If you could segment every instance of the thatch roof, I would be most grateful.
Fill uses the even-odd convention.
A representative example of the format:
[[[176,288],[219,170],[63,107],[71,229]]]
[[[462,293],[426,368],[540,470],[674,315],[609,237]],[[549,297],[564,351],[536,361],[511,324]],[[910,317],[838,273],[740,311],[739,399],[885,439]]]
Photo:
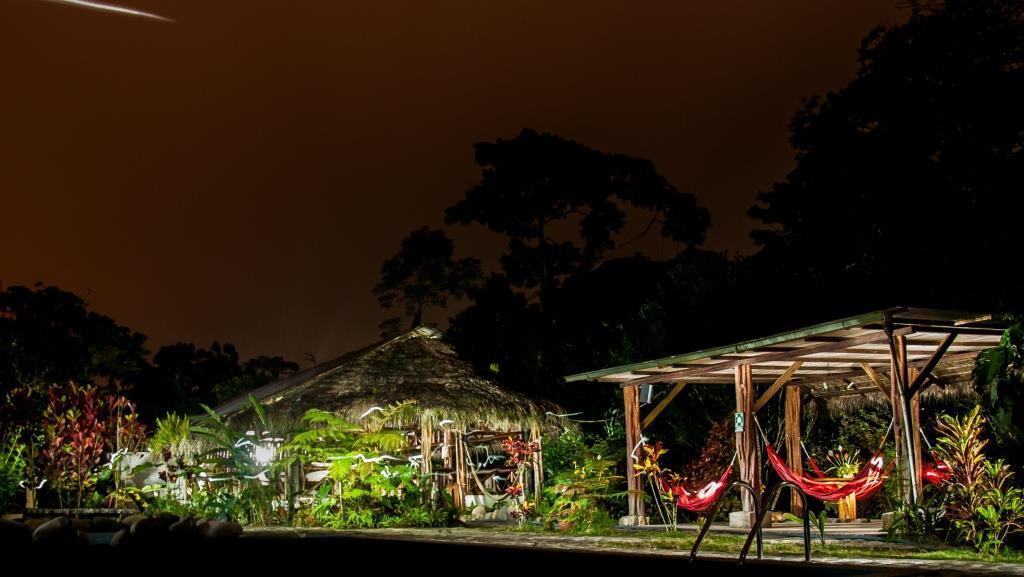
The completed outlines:
[[[867,376],[859,377],[820,383],[810,387],[811,399],[821,399],[826,410],[832,413],[840,413],[851,412],[867,406],[890,405],[890,400],[876,388]],[[974,358],[939,363],[934,369],[932,382],[921,392],[922,402],[950,399],[972,399],[977,397],[972,374],[975,364]],[[807,407],[813,411],[820,404],[812,402]]]
[[[297,419],[309,409],[314,408],[332,412],[355,421],[371,408],[414,400],[417,415],[427,417],[435,422],[450,419],[462,424],[487,424],[499,428],[512,428],[545,420],[548,412],[557,413],[557,406],[532,400],[504,389],[459,356],[443,333],[433,328],[421,326],[391,339],[385,340],[254,390],[252,394],[264,405],[272,418]],[[229,416],[245,409],[248,397],[248,393],[232,399],[216,409],[217,414]]]

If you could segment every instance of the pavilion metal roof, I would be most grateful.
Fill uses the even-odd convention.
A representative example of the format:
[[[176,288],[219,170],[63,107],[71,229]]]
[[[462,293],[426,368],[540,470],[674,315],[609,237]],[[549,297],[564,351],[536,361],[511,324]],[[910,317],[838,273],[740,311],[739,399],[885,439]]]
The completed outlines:
[[[875,383],[889,371],[890,351],[884,324],[886,317],[890,318],[892,331],[906,338],[908,366],[922,368],[943,346],[947,347],[934,369],[931,379],[935,384],[946,385],[945,380],[962,380],[970,374],[974,358],[982,351],[997,345],[1007,324],[986,314],[930,309],[903,307],[876,311],[819,324],[771,336],[693,352],[566,376],[566,382],[589,381],[613,382],[625,385],[683,382],[694,384],[705,383],[734,383],[736,365],[750,365],[754,383],[772,383],[788,372],[790,384],[799,384],[816,393],[828,391],[827,396],[863,394],[880,391],[881,385]],[[839,389],[829,384],[842,384]]]

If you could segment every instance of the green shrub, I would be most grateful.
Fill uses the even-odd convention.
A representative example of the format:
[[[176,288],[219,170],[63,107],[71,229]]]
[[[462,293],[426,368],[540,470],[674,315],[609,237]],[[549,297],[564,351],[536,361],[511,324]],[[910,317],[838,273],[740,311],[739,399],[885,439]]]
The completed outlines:
[[[23,456],[24,449],[14,435],[5,435],[0,440],[0,513],[11,511],[17,506],[17,500],[21,490],[19,484],[24,478],[24,470],[25,464]]]

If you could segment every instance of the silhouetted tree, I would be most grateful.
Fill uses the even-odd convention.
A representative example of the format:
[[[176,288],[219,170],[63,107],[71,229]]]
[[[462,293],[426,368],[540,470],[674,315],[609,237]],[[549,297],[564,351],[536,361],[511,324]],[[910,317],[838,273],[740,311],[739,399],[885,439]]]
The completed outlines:
[[[633,239],[617,239],[626,226],[628,205],[647,212],[643,235],[658,226],[663,235],[693,248],[702,243],[709,224],[708,211],[697,204],[692,194],[679,192],[660,175],[650,161],[619,154],[604,153],[554,135],[525,130],[513,139],[475,144],[475,160],[482,169],[481,181],[466,192],[465,198],[447,210],[446,221],[450,224],[479,224],[508,238],[507,251],[500,259],[506,277],[512,287],[537,290],[538,302],[543,310],[550,295],[566,278],[592,269]]]
[[[35,287],[11,286],[0,292],[0,396],[17,386],[74,382],[104,385],[116,380],[126,387],[134,383],[146,364],[145,336],[118,324],[111,318],[89,310],[86,301],[74,294],[55,287],[36,285]]]
[[[282,356],[258,356],[250,359],[241,365],[241,373],[226,380],[213,385],[213,395],[217,404],[222,403],[234,397],[241,395],[299,371],[299,364],[287,361]]]
[[[404,307],[404,316],[410,319],[409,329],[422,324],[424,312],[431,307],[446,308],[449,298],[462,299],[467,289],[481,282],[482,274],[479,260],[472,258],[454,259],[454,244],[443,231],[422,227],[408,235],[402,242],[400,251],[386,260],[381,268],[381,279],[373,289],[382,308],[389,310],[400,302]],[[398,332],[402,316],[381,322],[382,336],[390,336]]]
[[[749,214],[770,226],[752,235],[763,248],[756,265],[790,296],[803,299],[809,290],[818,301],[857,303],[856,308],[900,303],[983,309],[1019,308],[1024,292],[1019,268],[1018,227],[1024,200],[1024,37],[1024,3],[989,0],[912,1],[909,21],[902,25],[878,27],[861,44],[858,75],[841,91],[809,99],[790,124],[797,165],[784,180],[762,194]]]

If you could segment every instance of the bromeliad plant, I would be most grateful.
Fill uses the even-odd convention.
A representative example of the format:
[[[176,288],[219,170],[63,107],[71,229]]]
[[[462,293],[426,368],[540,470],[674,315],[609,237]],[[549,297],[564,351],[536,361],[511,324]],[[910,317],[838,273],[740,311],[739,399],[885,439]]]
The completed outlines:
[[[840,444],[836,450],[829,450],[827,454],[826,461],[827,465],[826,470],[838,477],[852,477],[858,473],[861,467],[862,463],[859,457],[859,449],[847,450]]]
[[[950,467],[950,477],[944,486],[946,493],[945,512],[960,540],[970,544],[983,553],[998,553],[1008,535],[1021,531],[1024,520],[1024,494],[1021,489],[1009,485],[1013,474],[1002,460],[987,461],[985,451],[988,441],[982,438],[985,419],[980,414],[980,406],[961,418],[941,414],[937,427],[940,436],[935,449],[936,455]]]

